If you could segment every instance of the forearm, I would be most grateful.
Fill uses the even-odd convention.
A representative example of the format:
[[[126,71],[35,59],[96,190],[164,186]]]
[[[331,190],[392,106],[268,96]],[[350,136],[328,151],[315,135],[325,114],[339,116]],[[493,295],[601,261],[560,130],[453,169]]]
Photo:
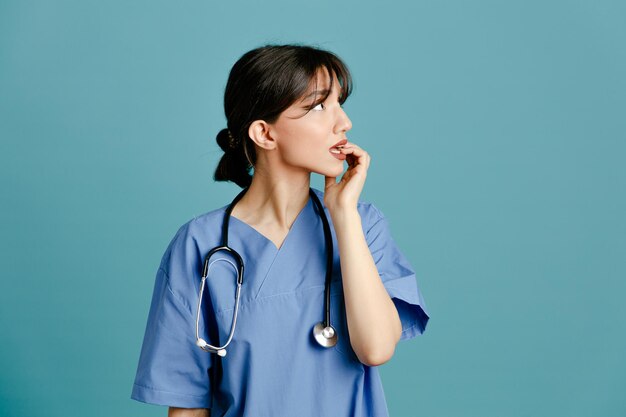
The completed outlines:
[[[380,277],[365,238],[362,228],[359,212],[355,209],[336,211],[331,214],[338,241],[348,329],[352,347],[361,362],[371,366],[379,365],[389,360],[393,355],[402,330],[401,323],[397,310],[385,288]]]
[[[195,409],[169,407],[168,413],[168,417],[210,417],[210,410],[205,408]]]

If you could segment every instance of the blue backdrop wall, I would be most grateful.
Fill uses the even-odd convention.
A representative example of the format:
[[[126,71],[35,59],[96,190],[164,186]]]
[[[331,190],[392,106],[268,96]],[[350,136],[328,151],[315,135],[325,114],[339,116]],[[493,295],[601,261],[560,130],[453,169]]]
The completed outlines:
[[[354,123],[349,137],[373,156],[362,198],[375,203],[388,216],[394,236],[415,268],[432,318],[425,335],[399,345],[393,360],[380,367],[391,416],[626,416],[626,310],[623,299],[626,288],[626,171],[626,80],[626,5],[619,1],[402,1],[386,3],[355,1],[174,2],[170,1],[0,1],[0,169],[1,175],[0,414],[4,416],[165,416],[166,409],[129,400],[158,262],[178,226],[194,216],[227,204],[239,189],[236,185],[212,182],[212,173],[221,154],[214,137],[226,125],[221,102],[229,69],[241,53],[266,43],[303,42],[330,49],[346,60],[355,78],[355,91],[344,107]],[[323,188],[323,180],[316,175],[312,185]]]

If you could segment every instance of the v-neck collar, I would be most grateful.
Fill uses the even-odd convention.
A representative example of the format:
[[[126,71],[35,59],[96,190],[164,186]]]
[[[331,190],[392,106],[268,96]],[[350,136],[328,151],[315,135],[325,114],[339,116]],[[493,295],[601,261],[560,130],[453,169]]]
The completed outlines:
[[[231,215],[230,219],[235,221],[236,223],[241,224],[248,229],[260,237],[273,248],[275,252],[280,252],[282,248],[284,248],[292,232],[296,227],[300,221],[304,214],[312,203],[312,198],[309,194],[307,202],[301,210],[296,217],[283,241],[280,247],[276,246],[273,241],[264,235],[255,228],[250,225],[242,220],[241,220],[236,217]]]

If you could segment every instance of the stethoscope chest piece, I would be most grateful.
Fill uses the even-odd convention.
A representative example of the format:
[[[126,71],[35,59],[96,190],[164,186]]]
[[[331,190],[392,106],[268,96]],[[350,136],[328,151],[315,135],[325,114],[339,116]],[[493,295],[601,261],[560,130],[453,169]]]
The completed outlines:
[[[330,325],[326,327],[322,321],[314,326],[313,330],[313,334],[315,339],[321,346],[326,347],[331,347],[335,346],[338,340],[338,336],[336,330]]]

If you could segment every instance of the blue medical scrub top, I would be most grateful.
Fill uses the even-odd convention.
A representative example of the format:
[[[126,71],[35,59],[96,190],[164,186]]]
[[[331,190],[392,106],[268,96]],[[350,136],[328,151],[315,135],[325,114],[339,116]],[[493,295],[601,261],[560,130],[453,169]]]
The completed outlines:
[[[245,267],[235,334],[224,358],[204,351],[195,345],[195,318],[204,257],[214,247],[220,245],[222,220],[227,206],[203,214],[181,226],[164,253],[158,270],[137,371],[131,398],[143,402],[182,408],[211,408],[211,416],[316,416],[389,416],[378,369],[361,363],[351,348],[346,321],[338,246],[330,214],[325,208],[333,236],[334,262],[331,289],[331,322],[338,332],[338,344],[331,348],[320,347],[312,336],[312,327],[324,319],[324,296],[326,263],[323,224],[311,197],[298,215],[280,248],[248,224],[231,216],[229,231],[229,245],[243,257]],[[384,285],[398,310],[403,329],[401,340],[410,339],[424,332],[429,318],[413,269],[392,238],[388,222],[380,210],[371,203],[360,201],[357,206],[366,240]],[[235,304],[236,272],[228,260],[234,260],[228,254],[214,256],[204,294],[199,335],[215,346],[223,345],[229,336]],[[314,189],[322,204],[324,192]]]

